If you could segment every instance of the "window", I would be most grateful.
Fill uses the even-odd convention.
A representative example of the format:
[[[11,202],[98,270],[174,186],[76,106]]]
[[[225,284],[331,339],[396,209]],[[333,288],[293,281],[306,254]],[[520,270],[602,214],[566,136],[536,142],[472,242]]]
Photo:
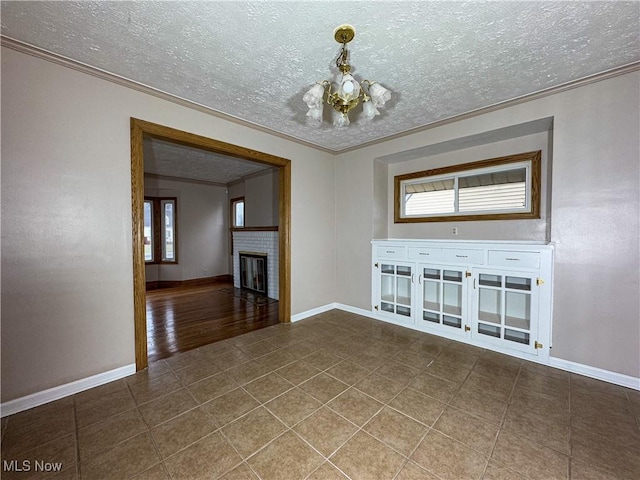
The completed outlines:
[[[541,152],[537,151],[464,164],[401,175],[394,177],[395,195],[395,223],[450,221],[540,218],[540,198]]]
[[[231,200],[231,210],[232,224],[232,228],[244,228],[245,223],[244,220],[244,197],[239,197]]]
[[[177,202],[177,198],[165,198],[145,197],[144,204],[144,254],[146,263],[177,263],[177,213],[176,208]]]

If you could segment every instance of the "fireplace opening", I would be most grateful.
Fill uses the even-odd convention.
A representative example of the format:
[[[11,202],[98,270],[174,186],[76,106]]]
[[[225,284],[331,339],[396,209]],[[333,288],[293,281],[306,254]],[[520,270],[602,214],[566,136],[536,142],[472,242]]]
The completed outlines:
[[[240,276],[240,288],[249,290],[267,295],[268,291],[267,260],[267,255],[258,253],[239,252]]]

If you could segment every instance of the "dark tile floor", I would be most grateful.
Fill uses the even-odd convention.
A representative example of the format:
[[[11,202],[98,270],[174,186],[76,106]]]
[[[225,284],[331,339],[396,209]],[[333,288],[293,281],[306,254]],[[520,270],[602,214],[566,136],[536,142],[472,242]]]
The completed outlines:
[[[640,479],[640,392],[631,390],[340,311],[331,311],[294,324],[273,326],[159,361],[134,376],[2,419],[2,478],[111,479],[343,479],[584,479]]]

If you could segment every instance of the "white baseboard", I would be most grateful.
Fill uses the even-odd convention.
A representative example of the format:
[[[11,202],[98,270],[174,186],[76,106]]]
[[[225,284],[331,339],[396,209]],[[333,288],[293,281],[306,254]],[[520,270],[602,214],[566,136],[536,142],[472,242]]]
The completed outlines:
[[[0,404],[0,417],[4,417],[35,407],[123,378],[136,372],[135,364],[131,364],[116,369],[63,385],[32,394]],[[550,357],[547,365],[563,370],[640,391],[640,378],[630,376],[554,357]],[[370,311],[336,302],[299,313],[291,317],[291,321],[294,322],[335,309],[341,310],[374,319],[381,320]]]
[[[16,399],[5,402],[0,405],[0,417],[4,417],[66,397],[89,389],[98,386],[123,378],[136,372],[136,368],[135,364],[131,364],[125,366],[62,385]]]
[[[336,303],[332,303],[305,311],[291,316],[291,322],[296,322],[300,320],[329,311],[330,310],[338,308]]]
[[[574,362],[554,357],[550,357],[547,365],[557,368],[607,382],[633,389],[640,390],[640,378],[630,376]]]
[[[569,372],[578,374],[636,390],[640,390],[640,378],[630,376],[602,369],[595,367],[553,357],[549,357],[548,362],[538,362],[540,363]],[[378,320],[381,319],[370,311],[355,307],[339,303],[333,303],[317,309],[320,313],[334,308]],[[302,319],[316,314],[305,312],[300,314]],[[390,322],[386,319],[381,321],[411,328],[396,322]]]
[[[352,313],[367,317],[374,319],[379,320],[371,311],[348,305],[339,303],[335,303],[335,308]]]

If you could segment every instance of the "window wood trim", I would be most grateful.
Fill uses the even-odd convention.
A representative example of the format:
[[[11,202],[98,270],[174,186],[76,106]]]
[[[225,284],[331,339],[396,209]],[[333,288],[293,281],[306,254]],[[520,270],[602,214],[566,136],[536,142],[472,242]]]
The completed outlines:
[[[144,196],[144,201],[150,201],[152,204],[152,218],[153,226],[152,230],[153,240],[153,260],[149,261],[145,260],[145,265],[178,265],[178,214],[177,197],[166,197]],[[162,207],[161,209],[162,201],[173,201],[174,207],[174,260],[163,260],[162,249]]]
[[[400,175],[394,176],[394,223],[413,223],[496,220],[529,219],[540,219],[541,181],[541,150],[518,154],[443,167]],[[401,217],[402,210],[401,185],[403,181],[424,177],[465,172],[469,170],[510,164],[525,161],[531,161],[531,212],[523,212],[495,213],[458,215],[449,215],[414,217]]]
[[[241,201],[244,203],[245,207],[245,212],[243,213],[246,213],[246,204],[244,195],[239,197],[232,198],[229,200],[230,218],[230,229],[240,230],[246,228],[244,227],[236,227],[235,224],[235,213],[234,209],[235,203]]]
[[[229,256],[233,257],[234,248],[233,237],[233,231],[241,231],[245,229],[245,227],[235,227],[235,211],[234,207],[236,202],[243,201],[245,205],[245,213],[246,211],[246,204],[244,195],[239,197],[231,198],[229,201]]]

